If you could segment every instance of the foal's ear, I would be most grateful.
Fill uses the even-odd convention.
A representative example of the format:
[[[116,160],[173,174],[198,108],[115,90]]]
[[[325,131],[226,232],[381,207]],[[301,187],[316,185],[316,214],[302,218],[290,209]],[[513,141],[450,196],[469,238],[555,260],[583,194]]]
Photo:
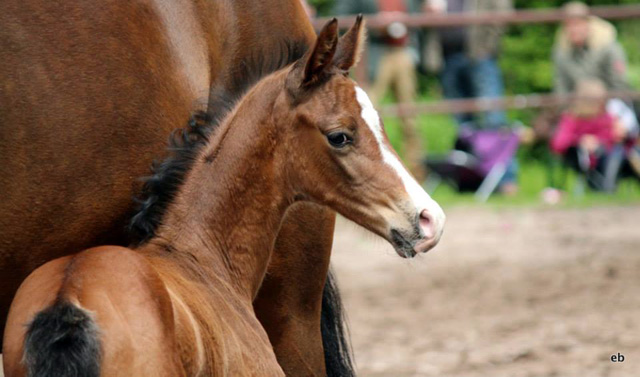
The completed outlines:
[[[330,70],[333,59],[337,49],[338,41],[338,26],[337,19],[333,18],[322,29],[318,36],[314,47],[306,62],[303,75],[302,84],[304,86],[314,83]]]
[[[362,14],[359,14],[353,26],[340,38],[334,61],[335,66],[344,71],[347,71],[358,63],[366,40],[363,18]]]

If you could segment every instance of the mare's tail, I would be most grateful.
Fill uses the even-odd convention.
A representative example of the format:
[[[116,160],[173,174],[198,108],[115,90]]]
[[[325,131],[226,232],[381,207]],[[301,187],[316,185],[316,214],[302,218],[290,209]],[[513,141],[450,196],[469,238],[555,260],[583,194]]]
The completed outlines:
[[[25,338],[24,351],[24,362],[27,367],[27,377],[100,377],[100,345],[97,326],[89,314],[84,310],[68,302],[61,301],[38,313],[28,327]]]
[[[344,311],[336,279],[332,271],[329,271],[323,292],[321,319],[321,328],[325,357],[325,362],[327,377],[354,377],[356,374],[352,357],[349,335]]]

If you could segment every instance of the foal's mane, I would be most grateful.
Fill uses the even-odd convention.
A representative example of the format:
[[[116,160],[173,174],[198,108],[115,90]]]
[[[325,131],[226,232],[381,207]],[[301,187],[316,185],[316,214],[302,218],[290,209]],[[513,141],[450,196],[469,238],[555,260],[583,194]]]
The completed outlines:
[[[154,161],[151,166],[151,175],[143,178],[144,183],[140,195],[135,199],[138,205],[128,227],[131,240],[134,245],[141,245],[154,237],[169,205],[173,200],[187,173],[192,166],[202,147],[208,143],[210,133],[214,131],[243,95],[261,79],[271,73],[283,68],[301,58],[309,47],[306,41],[301,40],[295,41],[283,40],[267,55],[255,52],[240,62],[230,74],[230,82],[225,89],[220,85],[211,89],[207,112],[200,111],[193,114],[185,127],[173,131],[169,139],[168,155],[161,161]]]
[[[168,156],[162,161],[154,161],[151,166],[151,175],[144,178],[144,183],[141,193],[136,200],[138,207],[128,226],[132,242],[136,245],[143,244],[155,236],[156,231],[161,223],[167,208],[174,198],[186,175],[202,147],[207,144],[209,135],[216,129],[242,96],[263,77],[284,67],[301,58],[309,47],[305,41],[282,41],[272,55],[266,56],[254,54],[241,62],[233,73],[230,86],[234,91],[225,90],[221,87],[211,89],[207,111],[193,114],[185,127],[174,131],[169,138]],[[327,377],[351,377],[355,376],[347,329],[338,289],[333,275],[330,271],[323,289],[321,327]]]

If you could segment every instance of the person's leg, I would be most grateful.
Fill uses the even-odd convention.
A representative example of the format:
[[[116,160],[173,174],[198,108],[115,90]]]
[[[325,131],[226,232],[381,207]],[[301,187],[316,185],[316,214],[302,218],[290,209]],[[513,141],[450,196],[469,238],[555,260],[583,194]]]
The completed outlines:
[[[628,150],[626,156],[628,164],[630,170],[632,175],[635,176],[640,181],[640,145],[634,145]]]
[[[378,66],[377,74],[371,87],[369,94],[373,103],[378,106],[382,100],[392,81],[394,68],[393,59],[393,52],[389,49],[384,49],[379,56],[380,56],[377,66]]]
[[[499,190],[503,193],[509,195],[515,195],[518,191],[518,174],[519,166],[515,156],[509,162],[505,173],[503,177],[500,182]]]
[[[480,98],[491,98],[502,97],[504,94],[504,85],[502,77],[502,73],[495,59],[491,58],[476,61],[471,63],[470,70],[471,81],[473,92],[473,97]],[[493,129],[506,126],[507,122],[506,114],[502,109],[485,112],[482,123],[482,127]]]
[[[469,70],[473,92],[473,96],[477,98],[495,98],[504,96],[504,85],[501,72],[496,60],[492,58],[475,61],[471,63]],[[515,157],[508,163],[506,172],[500,183],[500,191],[506,194],[513,194],[517,192],[517,183],[518,165]],[[501,109],[484,112],[480,126],[487,129],[495,129],[507,126],[508,124],[505,112]]]
[[[603,176],[602,187],[603,190],[609,193],[614,193],[617,187],[618,178],[625,159],[625,150],[623,145],[616,145],[608,152],[603,153],[603,157],[599,163],[597,168]]]
[[[447,99],[460,99],[468,97],[465,89],[465,68],[467,64],[467,58],[463,53],[459,53],[444,57],[444,66],[441,75],[441,83],[444,96]],[[470,114],[460,113],[456,113],[453,115],[459,125],[460,125],[470,120]]]
[[[414,102],[416,97],[416,74],[414,62],[407,48],[399,48],[394,51],[393,62],[393,88],[397,101],[401,104],[408,104]],[[418,182],[422,182],[425,177],[422,161],[423,150],[420,136],[417,130],[416,119],[412,116],[405,116],[401,114],[400,120],[400,124],[404,145],[405,159],[410,170]]]
[[[460,54],[460,70],[458,76],[458,89],[461,94],[461,98],[466,99],[471,99],[475,97],[475,91],[474,93],[472,74],[471,70],[472,64],[471,60],[464,54]],[[476,128],[475,114],[472,112],[468,112],[461,115],[459,125],[466,125],[472,128]]]

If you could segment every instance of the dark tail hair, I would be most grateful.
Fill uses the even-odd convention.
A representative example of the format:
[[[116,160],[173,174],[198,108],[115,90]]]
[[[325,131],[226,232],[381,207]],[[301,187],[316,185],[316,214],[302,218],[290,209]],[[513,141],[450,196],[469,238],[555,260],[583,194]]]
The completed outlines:
[[[27,377],[100,377],[100,361],[101,351],[98,336],[98,328],[87,312],[68,302],[56,302],[54,305],[38,313],[28,327],[25,338],[23,359],[27,369]]]
[[[325,358],[325,362],[327,377],[352,377],[356,376],[352,355],[347,325],[340,295],[334,274],[330,269],[329,271],[323,292],[321,322],[321,328]]]

